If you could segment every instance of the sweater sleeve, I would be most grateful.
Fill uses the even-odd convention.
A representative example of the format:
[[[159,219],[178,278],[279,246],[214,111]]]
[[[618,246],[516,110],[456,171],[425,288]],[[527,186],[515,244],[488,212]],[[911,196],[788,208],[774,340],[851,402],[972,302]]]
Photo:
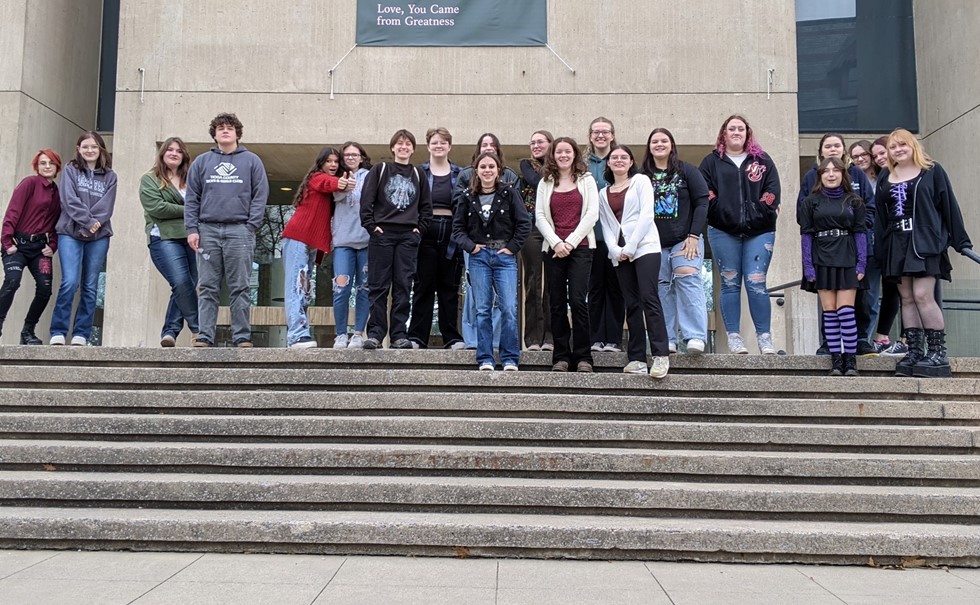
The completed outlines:
[[[808,233],[802,233],[801,238],[802,262],[805,280],[812,282],[816,280],[816,273],[813,261],[813,254],[812,250],[813,238],[812,234]]]
[[[866,231],[857,231],[852,234],[855,243],[856,251],[856,265],[855,269],[857,274],[865,274],[867,265],[867,235]]]
[[[651,180],[643,175],[639,174],[633,177],[639,205],[639,212],[638,227],[634,229],[622,250],[623,254],[630,258],[634,257],[640,241],[647,233],[647,226],[651,226],[656,232],[655,219],[655,204]],[[608,237],[605,243],[609,244]],[[629,188],[633,189],[633,183]]]
[[[553,191],[553,187],[547,179],[542,179],[538,185],[536,197],[535,216],[535,225],[547,244],[548,248],[552,248],[562,241],[554,230],[554,226],[550,217],[550,211],[551,195]],[[546,215],[545,209],[549,207],[549,211]]]
[[[103,195],[93,205],[91,209],[92,218],[103,225],[109,222],[113,213],[116,200],[117,186],[117,177],[114,171],[108,170],[106,176],[106,189]]]
[[[817,174],[816,169],[812,168],[806,172],[801,181],[801,184],[797,199],[796,211],[798,215],[801,209],[804,199],[813,193],[813,188],[816,184]]]
[[[604,187],[599,194],[599,222],[601,226],[603,237],[606,242],[609,258],[612,262],[613,266],[617,266],[622,249],[618,245],[619,240],[618,236],[621,226],[608,204],[608,187]]]
[[[684,163],[685,180],[687,181],[688,190],[692,207],[691,214],[691,225],[689,235],[699,235],[703,233],[706,227],[709,195],[708,186],[701,172],[691,164]]]
[[[770,208],[773,212],[778,212],[780,204],[781,188],[778,171],[774,162],[769,158],[767,160],[768,168],[765,174],[759,202],[764,204]]]
[[[3,251],[13,246],[13,236],[15,232],[24,208],[28,200],[33,196],[35,188],[35,179],[25,178],[15,189],[8,204],[4,217],[2,227],[2,235],[0,235]]]
[[[452,240],[466,252],[471,254],[476,245],[469,236],[467,220],[469,204],[463,201],[455,206],[453,217],[452,234]]]
[[[507,245],[506,248],[516,255],[526,243],[531,231],[531,222],[522,197],[516,185],[511,187],[510,208],[515,224],[515,228],[514,233]]]
[[[263,164],[258,156],[254,156],[251,165],[251,185],[252,189],[249,210],[248,226],[252,229],[253,233],[258,231],[261,227],[264,219],[269,196],[269,187],[268,178]]]
[[[71,220],[87,229],[91,228],[95,223],[90,210],[86,204],[80,199],[77,188],[77,182],[78,170],[72,164],[68,164],[63,172],[60,189],[62,210]]]
[[[155,176],[151,173],[145,173],[141,179],[139,189],[139,197],[142,207],[149,218],[155,221],[182,218],[184,214],[184,205],[173,203],[165,199],[164,192]]]
[[[202,179],[201,168],[203,164],[199,156],[192,164],[188,173],[187,187],[184,202],[184,225],[189,235],[194,234],[198,234],[199,229],[200,199],[202,188]]]
[[[972,249],[972,243],[966,230],[962,214],[951,185],[948,175],[938,163],[934,167],[937,173],[938,180],[937,187],[939,194],[940,211],[944,221],[948,227],[950,236],[950,243],[956,252],[961,252],[965,249]]]
[[[418,217],[417,228],[420,235],[425,233],[433,215],[433,209],[430,191],[427,178],[423,178],[421,171],[415,170],[418,177]]]
[[[379,190],[380,172],[385,163],[379,163],[371,168],[366,177],[361,196],[360,213],[362,227],[370,234],[373,235],[376,228],[374,207],[377,202],[377,198]]]

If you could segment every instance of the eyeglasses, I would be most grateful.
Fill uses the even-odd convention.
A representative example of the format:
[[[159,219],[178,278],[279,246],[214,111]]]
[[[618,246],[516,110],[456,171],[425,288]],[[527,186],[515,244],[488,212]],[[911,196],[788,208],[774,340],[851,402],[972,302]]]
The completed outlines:
[[[851,156],[851,159],[855,161],[860,159],[869,158],[871,157],[871,154],[864,152],[865,153],[856,154]]]
[[[531,140],[529,143],[530,146],[540,146],[547,145],[549,142],[545,139],[542,139],[538,140]]]
[[[591,134],[594,136],[608,136],[612,134],[612,130],[591,130]]]
[[[100,147],[96,145],[84,145],[79,147],[80,150],[85,151],[96,151],[100,150]]]
[[[361,153],[347,153],[342,155],[344,156],[342,157],[349,159],[357,158],[361,157]]]

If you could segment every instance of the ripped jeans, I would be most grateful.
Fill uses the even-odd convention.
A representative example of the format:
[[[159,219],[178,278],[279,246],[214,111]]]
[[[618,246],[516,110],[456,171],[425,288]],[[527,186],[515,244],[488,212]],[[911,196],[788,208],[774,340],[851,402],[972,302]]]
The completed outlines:
[[[721,281],[720,305],[726,333],[740,332],[741,308],[741,288],[744,280],[746,288],[750,314],[757,334],[770,333],[771,305],[766,283],[767,272],[771,261],[775,237],[775,231],[748,237],[735,236],[716,228],[708,227],[708,237]]]
[[[311,302],[313,294],[310,278],[315,267],[316,248],[308,246],[303,242],[283,237],[282,244],[282,254],[284,269],[284,295],[287,332],[287,346],[291,345],[304,337],[311,337],[307,308]]]
[[[346,335],[349,327],[348,322],[351,293],[352,289],[356,288],[354,332],[363,334],[367,323],[369,311],[368,268],[368,248],[356,249],[342,246],[333,249],[333,304],[336,333],[340,335]]]
[[[689,260],[682,253],[686,242],[683,240],[669,249],[662,250],[659,274],[659,294],[669,342],[676,345],[682,337],[684,341],[695,339],[707,341],[707,315],[706,296],[700,273],[704,255],[704,242],[699,240],[698,255]],[[695,271],[687,274],[676,273],[682,269]]]

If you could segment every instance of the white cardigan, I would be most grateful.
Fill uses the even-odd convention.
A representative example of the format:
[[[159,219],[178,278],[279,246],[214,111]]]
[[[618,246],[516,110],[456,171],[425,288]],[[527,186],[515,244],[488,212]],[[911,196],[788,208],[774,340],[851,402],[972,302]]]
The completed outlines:
[[[608,186],[600,192],[599,214],[604,238],[609,251],[609,257],[614,267],[618,265],[620,255],[625,255],[631,260],[648,254],[661,252],[659,233],[654,221],[655,211],[655,202],[652,185],[649,178],[641,174],[637,174],[632,177],[626,192],[621,223],[616,217],[609,205],[607,196]],[[621,230],[626,244],[622,247],[618,245]]]
[[[591,174],[587,172],[577,179],[577,188],[583,199],[581,218],[577,227],[564,241],[574,248],[578,247],[582,240],[587,237],[589,248],[595,249],[596,245],[593,231],[598,218],[598,192],[595,180]],[[554,191],[554,184],[550,179],[542,178],[537,188],[535,211],[535,223],[544,240],[542,250],[547,251],[564,240],[555,233],[554,224],[550,208],[551,198]]]

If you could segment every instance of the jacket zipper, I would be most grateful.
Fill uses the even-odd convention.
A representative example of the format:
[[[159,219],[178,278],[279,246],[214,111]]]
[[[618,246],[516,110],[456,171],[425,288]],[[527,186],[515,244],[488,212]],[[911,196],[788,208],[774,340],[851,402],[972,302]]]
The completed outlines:
[[[912,220],[911,240],[913,251],[917,258],[924,259],[918,252],[916,248],[915,237],[915,232],[916,226],[915,215],[917,204],[917,194],[918,186],[922,179],[920,174],[920,178],[916,181],[913,192],[913,197]]]

